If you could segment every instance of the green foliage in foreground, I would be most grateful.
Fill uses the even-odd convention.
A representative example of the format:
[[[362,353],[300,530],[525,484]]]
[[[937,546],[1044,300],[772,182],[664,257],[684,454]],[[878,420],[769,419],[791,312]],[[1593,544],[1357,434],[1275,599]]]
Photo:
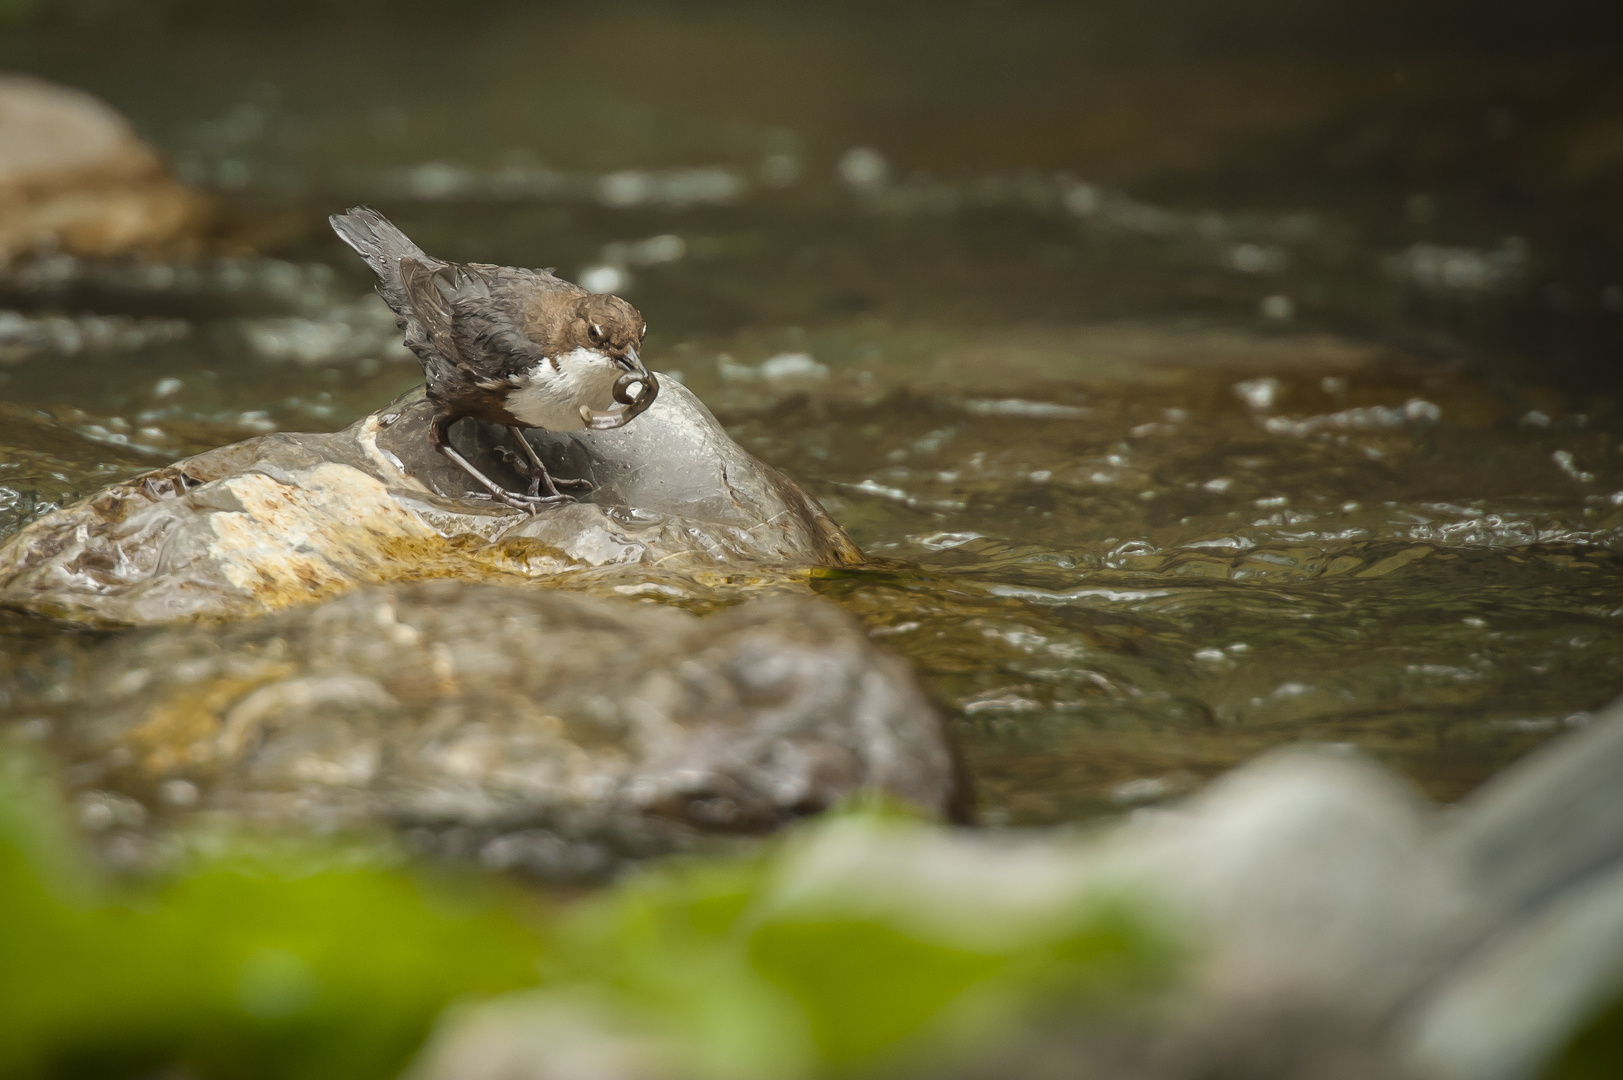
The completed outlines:
[[[1580,1030],[1544,1072],[1544,1080],[1615,1080],[1623,1070],[1623,994],[1599,1010]]]
[[[222,855],[155,889],[134,893],[100,888],[77,860],[77,843],[16,763],[0,766],[0,1076],[137,1076],[162,1063],[181,1061],[203,1076],[336,1078],[391,1075],[405,1062],[444,1003],[460,995],[495,992],[533,984],[543,941],[516,904],[456,902],[378,860],[346,860],[340,851]]]
[[[827,1076],[987,1034],[1004,1018],[1038,1004],[1132,995],[1164,982],[1178,954],[1124,903],[1067,901],[975,911],[862,874],[824,873],[846,853],[927,833],[919,824],[883,815],[847,815],[807,829],[750,858],[671,861],[550,916],[517,889],[469,878],[456,885],[406,870],[359,849],[228,851],[204,858],[160,886],[116,889],[90,873],[49,789],[16,761],[0,759],[0,1078],[139,1076],[170,1064],[209,1078],[365,1078],[397,1075],[446,1005],[527,986],[608,1004],[615,1023],[659,1038],[692,1076]]]

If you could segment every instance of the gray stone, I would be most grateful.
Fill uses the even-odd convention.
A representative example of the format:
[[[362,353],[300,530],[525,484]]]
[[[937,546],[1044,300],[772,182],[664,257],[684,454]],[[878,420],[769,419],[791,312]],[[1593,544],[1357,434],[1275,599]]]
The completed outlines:
[[[1446,970],[1425,986],[1397,1021],[1398,1037],[1418,1072],[1447,1080],[1524,1080],[1534,1076],[1597,1007],[1623,994],[1623,702],[1614,702],[1582,729],[1546,745],[1502,773],[1447,814],[1432,849],[1438,863],[1457,866],[1464,886],[1483,912]]]
[[[1439,846],[1464,866],[1472,887],[1494,908],[1499,921],[1507,921],[1596,872],[1623,864],[1623,704],[1621,700],[1596,715],[1586,729],[1545,745],[1498,775],[1463,801],[1451,812],[1439,838]]]
[[[1481,916],[1454,863],[1437,858],[1430,841],[1433,811],[1404,780],[1362,755],[1290,747],[1267,754],[1219,779],[1177,812],[1150,816],[1118,841],[1143,866],[1149,883],[1223,944],[1218,982],[1270,988],[1282,1003],[1298,998],[1332,1002],[1345,1020],[1373,1025],[1449,958]]]
[[[763,832],[862,791],[879,792],[939,816],[953,803],[954,772],[942,725],[904,663],[875,648],[852,618],[825,600],[787,596],[758,600],[702,618],[660,604],[444,581],[358,590],[336,600],[222,628],[174,628],[122,636],[78,655],[66,687],[30,700],[15,679],[13,708],[49,722],[52,744],[85,808],[84,825],[109,837],[201,821],[278,824],[325,830],[385,824],[402,829],[418,847],[562,879],[600,875],[624,857],[681,849],[700,835]]]
[[[599,487],[580,501],[530,514],[474,498],[473,483],[426,442],[429,408],[418,391],[334,434],[277,433],[221,448],[117,484],[31,524],[0,550],[0,604],[68,619],[115,624],[148,624],[196,618],[244,617],[334,595],[357,585],[440,577],[519,584],[540,581],[612,593],[714,599],[719,588],[745,590],[802,580],[808,567],[859,562],[862,554],[808,493],[734,444],[699,400],[673,379],[664,379],[658,401],[628,427],[611,432],[532,435],[557,476],[585,476]],[[504,483],[521,484],[500,453],[506,430],[465,420],[452,432],[455,444]]]
[[[1399,1035],[1416,1073],[1438,1080],[1525,1080],[1539,1075],[1544,1066],[1599,1006],[1623,995],[1623,865],[1614,865],[1606,874],[1564,892],[1530,917],[1500,928],[1438,984],[1403,1021]]]

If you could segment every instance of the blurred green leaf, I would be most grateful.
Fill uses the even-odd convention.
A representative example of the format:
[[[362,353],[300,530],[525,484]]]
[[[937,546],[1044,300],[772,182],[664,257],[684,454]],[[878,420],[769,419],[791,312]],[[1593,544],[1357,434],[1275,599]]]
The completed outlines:
[[[535,984],[543,939],[510,896],[494,904],[487,888],[457,901],[398,870],[302,857],[257,856],[216,859],[155,890],[90,897],[63,857],[76,843],[43,852],[39,837],[65,835],[60,813],[50,813],[38,784],[14,760],[3,765],[7,788],[0,796],[0,1070],[5,1077],[134,1075],[167,1063],[185,1063],[211,1077],[383,1077],[398,1072],[445,1004],[464,995],[489,994]]]
[[[856,920],[818,922],[782,922],[762,927],[751,940],[751,957],[757,970],[774,984],[785,989],[806,1012],[817,1048],[825,1062],[841,1068],[871,1058],[918,1030],[969,987],[994,976],[1006,965],[1007,958],[915,940],[883,924]]]
[[[1597,1013],[1584,1025],[1543,1074],[1543,1080],[1615,1080],[1623,1071],[1623,994]]]

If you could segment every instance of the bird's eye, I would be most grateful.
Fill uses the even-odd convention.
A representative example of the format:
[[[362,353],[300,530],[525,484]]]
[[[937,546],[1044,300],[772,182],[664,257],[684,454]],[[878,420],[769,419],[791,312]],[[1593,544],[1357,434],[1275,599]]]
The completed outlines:
[[[601,343],[606,340],[607,335],[603,327],[598,324],[591,324],[589,327],[589,335],[591,340],[595,343]]]

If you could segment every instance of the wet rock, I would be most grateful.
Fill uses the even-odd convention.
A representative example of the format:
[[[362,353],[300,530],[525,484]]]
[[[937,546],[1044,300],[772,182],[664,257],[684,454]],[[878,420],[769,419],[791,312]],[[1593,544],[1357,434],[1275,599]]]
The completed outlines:
[[[172,179],[158,152],[141,140],[123,117],[101,101],[84,92],[23,75],[0,75],[0,266],[29,251],[43,247],[82,256],[103,257],[183,249],[208,221],[212,209],[208,199]]]
[[[1403,1034],[1408,1058],[1419,1074],[1439,1080],[1527,1080],[1540,1075],[1549,1061],[1601,1005],[1623,998],[1623,865],[1615,865],[1597,879],[1568,889],[1525,919],[1500,927],[1442,981],[1405,1020]]]
[[[719,586],[742,588],[783,582],[813,566],[858,562],[862,554],[807,493],[736,445],[697,398],[673,380],[665,380],[658,401],[632,424],[615,432],[530,434],[556,476],[584,476],[599,486],[581,501],[530,514],[477,499],[471,480],[429,447],[425,433],[431,410],[418,391],[334,434],[271,434],[222,448],[128,480],[31,524],[0,550],[0,604],[69,619],[140,624],[204,617],[241,617],[328,597],[358,585],[442,577],[514,583],[541,581],[609,592],[703,598]],[[520,479],[503,457],[505,429],[465,421],[454,429],[453,441],[500,481],[518,487]]]
[[[700,833],[760,833],[861,791],[879,792],[937,815],[948,811],[954,772],[939,720],[902,662],[875,649],[855,621],[831,603],[804,597],[766,598],[701,618],[664,605],[444,581],[356,591],[334,601],[220,629],[171,629],[121,637],[75,657],[71,689],[29,697],[26,674],[12,680],[12,706],[45,727],[78,792],[84,826],[107,837],[203,819],[333,829],[386,824],[402,829],[418,848],[561,878],[597,875],[627,857],[681,848]]]
[[[1532,909],[1589,876],[1623,864],[1623,738],[1623,704],[1615,704],[1592,721],[1584,734],[1552,742],[1498,775],[1457,806],[1442,835],[1441,845],[1465,867],[1472,890],[1482,894],[1501,922]]]
[[[1623,998],[1623,722],[1623,701],[1599,713],[1586,729],[1547,745],[1495,778],[1453,811],[1437,839],[1438,859],[1459,865],[1464,883],[1485,914],[1450,969],[1430,984],[1401,1019],[1400,1035],[1407,1054],[1421,1073],[1447,1080],[1519,1080],[1538,1075],[1545,1062],[1601,1004]]]

